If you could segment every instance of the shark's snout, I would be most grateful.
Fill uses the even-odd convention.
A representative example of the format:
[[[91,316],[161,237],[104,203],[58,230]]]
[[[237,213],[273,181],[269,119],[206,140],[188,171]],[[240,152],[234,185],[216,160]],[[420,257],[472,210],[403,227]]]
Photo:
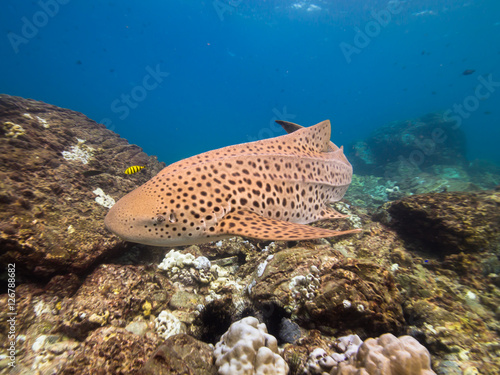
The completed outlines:
[[[120,237],[126,240],[129,235],[127,225],[130,218],[130,213],[123,204],[123,202],[119,201],[109,211],[106,216],[104,220],[104,224],[107,230]]]
[[[119,217],[120,219],[120,210],[116,208],[116,203],[108,212],[106,216],[105,215],[104,224],[106,229],[114,234],[120,236],[119,232],[120,233],[122,232],[121,227],[122,226]]]
[[[154,215],[155,210],[154,205],[141,194],[141,189],[139,188],[120,199],[109,211],[104,220],[105,227],[111,232],[121,238],[128,241],[135,242],[144,243],[143,239],[147,231],[147,226]]]

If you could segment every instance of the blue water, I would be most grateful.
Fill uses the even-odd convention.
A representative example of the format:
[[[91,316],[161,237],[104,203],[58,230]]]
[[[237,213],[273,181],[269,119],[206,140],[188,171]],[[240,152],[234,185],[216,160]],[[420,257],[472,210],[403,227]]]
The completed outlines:
[[[328,118],[333,122],[333,142],[344,145],[367,136],[371,131],[388,122],[413,118],[434,111],[449,111],[450,116],[458,115],[467,137],[469,159],[481,158],[500,162],[497,143],[500,139],[500,6],[499,0],[395,1],[356,0],[308,1],[285,0],[147,1],[42,0],[38,1],[3,0],[0,15],[0,92],[39,100],[78,111],[107,126],[167,163],[218,147],[284,134],[272,122],[279,118],[308,126]],[[463,75],[464,70],[475,70],[473,74]],[[464,106],[460,114],[454,105]]]

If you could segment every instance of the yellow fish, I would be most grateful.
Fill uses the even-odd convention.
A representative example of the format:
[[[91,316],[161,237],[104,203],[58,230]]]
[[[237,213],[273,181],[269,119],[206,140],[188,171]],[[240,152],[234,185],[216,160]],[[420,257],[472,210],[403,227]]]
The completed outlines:
[[[128,168],[123,172],[126,174],[132,174],[136,173],[145,168],[145,166],[132,166]]]

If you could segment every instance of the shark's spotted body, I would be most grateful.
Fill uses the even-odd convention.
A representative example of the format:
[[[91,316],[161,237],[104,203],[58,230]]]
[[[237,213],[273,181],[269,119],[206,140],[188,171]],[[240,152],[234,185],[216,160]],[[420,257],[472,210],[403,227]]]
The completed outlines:
[[[328,120],[307,128],[288,122],[279,122],[289,134],[274,138],[217,149],[179,161],[165,168],[152,179],[119,200],[110,210],[105,219],[105,225],[109,230],[128,241],[158,246],[174,246],[208,242],[236,235],[268,240],[297,240],[330,237],[359,231],[353,230],[341,232],[304,225],[321,219],[344,218],[327,204],[340,200],[351,182],[352,168],[343,153],[343,149],[330,142],[331,127]]]

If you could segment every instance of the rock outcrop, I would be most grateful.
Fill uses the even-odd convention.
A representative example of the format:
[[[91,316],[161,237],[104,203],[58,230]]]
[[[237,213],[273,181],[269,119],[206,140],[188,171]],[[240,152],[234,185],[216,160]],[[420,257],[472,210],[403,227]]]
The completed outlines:
[[[466,252],[500,251],[500,192],[496,191],[474,193],[445,193],[425,194],[407,197],[401,200],[389,203],[384,206],[382,212],[387,211],[390,216],[387,223],[396,228],[401,235],[416,241],[424,243],[429,250],[438,254],[444,254]]]
[[[155,159],[145,154],[140,147],[131,144],[110,130],[79,113],[37,101],[4,95],[0,95],[0,263],[16,263],[18,275],[48,276],[59,273],[73,272],[80,274],[105,256],[123,250],[123,242],[103,228],[103,220],[108,208],[113,202],[153,176],[164,166]],[[142,172],[130,176],[122,173],[129,165],[148,165]]]
[[[365,140],[355,142],[348,151],[348,158],[357,174],[366,174],[390,177],[396,180],[398,176],[405,176],[409,170],[411,173],[436,165],[464,165],[466,161],[465,133],[454,123],[447,120],[439,113],[432,113],[415,119],[400,121],[395,121],[378,128]]]

